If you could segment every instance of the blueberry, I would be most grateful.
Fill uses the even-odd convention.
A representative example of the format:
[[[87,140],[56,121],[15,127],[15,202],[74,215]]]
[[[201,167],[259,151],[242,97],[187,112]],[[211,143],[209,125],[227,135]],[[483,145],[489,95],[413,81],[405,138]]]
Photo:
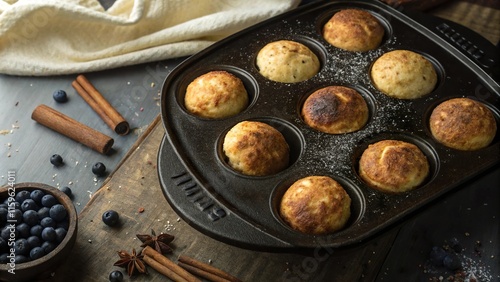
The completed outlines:
[[[57,245],[55,243],[46,241],[44,242],[43,242],[41,247],[45,252],[47,254],[49,253],[57,247]]]
[[[31,235],[30,232],[31,227],[26,223],[22,223],[17,225],[16,226],[16,230],[17,230],[20,237],[23,238],[27,238]]]
[[[7,252],[8,248],[9,250],[7,240],[4,239],[0,237],[0,253],[1,253]]]
[[[67,93],[63,90],[57,90],[53,92],[53,98],[56,102],[60,103],[64,103],[68,101]]]
[[[67,230],[63,228],[57,228],[55,229],[57,240],[55,240],[59,243],[62,242],[67,233]]]
[[[14,204],[14,208],[17,209],[21,209],[21,202],[16,201],[12,204]],[[12,210],[12,205],[11,208]]]
[[[8,218],[17,221],[17,223],[21,223],[21,222],[23,218],[23,214],[21,210],[19,209],[15,209],[13,212],[9,213]]]
[[[46,194],[41,190],[40,190],[36,189],[38,190],[33,190],[30,195],[30,198],[36,202],[37,204],[41,204],[41,201],[42,197]]]
[[[30,192],[26,190],[24,190],[17,192],[17,194],[15,196],[15,201],[22,203],[24,200],[29,199],[30,199]]]
[[[42,197],[42,202],[41,200],[42,205],[49,208],[58,203],[57,199],[53,196],[49,194],[46,194],[46,195]]]
[[[25,212],[29,210],[33,210],[37,211],[39,208],[38,206],[33,199],[29,198],[29,199],[24,200],[21,205],[21,209],[24,213]]]
[[[30,234],[33,236],[41,237],[41,234],[44,228],[43,226],[39,225],[34,225],[36,226],[32,226],[30,230]]]
[[[443,261],[447,253],[443,248],[436,246],[434,246],[431,251],[429,255],[430,262],[434,265],[437,266],[441,266],[443,265]]]
[[[106,171],[106,168],[104,164],[100,162],[96,162],[92,167],[92,172],[97,176],[104,176]]]
[[[34,210],[29,210],[24,213],[23,214],[23,222],[27,224],[31,227],[32,226],[38,225],[40,221],[38,216],[38,212]]]
[[[450,239],[449,245],[456,253],[460,253],[462,251],[462,247],[459,241],[456,237],[452,237],[454,238]]]
[[[69,197],[70,199],[74,197],[73,196],[72,191],[70,187],[64,186],[65,187],[61,187],[60,190],[61,191]]]
[[[14,249],[16,254],[21,255],[28,255],[30,250],[29,244],[28,244],[27,240],[28,239],[22,238],[15,241]]]
[[[38,259],[44,256],[45,254],[45,252],[43,248],[39,247],[32,248],[29,254],[31,259],[34,260]]]
[[[64,220],[56,223],[56,227],[54,228],[62,228],[66,230],[68,230],[69,226],[69,220],[67,219],[68,220]]]
[[[41,239],[37,236],[31,236],[27,238],[27,241],[29,245],[31,248],[40,247],[42,243]]]
[[[9,258],[7,256],[10,254],[6,253],[2,253],[0,256],[0,262],[1,264],[5,264],[9,262]]]
[[[52,164],[57,167],[62,166],[63,164],[63,158],[58,154],[53,154],[50,158],[50,160],[51,164]]]
[[[40,221],[40,225],[45,228],[49,227],[54,228],[56,226],[56,222],[50,217],[46,217],[44,218]]]
[[[7,221],[8,209],[3,207],[0,207],[0,225],[2,225]]]
[[[67,212],[64,206],[60,204],[53,205],[50,209],[49,213],[51,218],[55,220],[56,222],[61,221],[66,218]]]
[[[42,220],[43,218],[50,217],[50,208],[46,207],[43,207],[39,209],[37,213],[38,213],[38,216],[39,220]]]
[[[457,254],[453,253],[450,253],[446,255],[443,260],[443,265],[450,270],[456,270],[460,268],[461,266],[461,261]]]
[[[104,212],[102,216],[102,220],[106,225],[110,226],[114,226],[118,224],[119,220],[119,215],[116,211],[112,210],[107,210],[109,211]]]
[[[24,263],[29,261],[29,257],[24,255],[20,255],[16,254],[15,259],[15,263],[18,264]]]
[[[109,281],[112,282],[119,282],[123,281],[123,276],[122,272],[118,270],[113,270],[109,275]]]
[[[57,239],[57,235],[54,228],[52,227],[45,227],[43,230],[41,235],[43,240],[46,241],[51,242],[55,242]]]
[[[14,238],[15,238],[19,237],[19,233],[17,229],[18,228],[12,227],[9,225],[5,225],[0,232],[0,237],[4,239],[5,240],[9,240],[10,237],[13,231]]]

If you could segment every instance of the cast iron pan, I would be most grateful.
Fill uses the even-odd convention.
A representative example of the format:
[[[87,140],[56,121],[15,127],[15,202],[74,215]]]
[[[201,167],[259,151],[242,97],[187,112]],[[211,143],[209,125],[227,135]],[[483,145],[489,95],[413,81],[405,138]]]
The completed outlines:
[[[227,38],[188,59],[171,72],[164,82],[161,101],[161,113],[166,133],[159,150],[158,171],[162,189],[167,201],[181,217],[198,230],[216,239],[245,248],[272,250],[308,249],[318,247],[343,247],[362,241],[418,209],[424,209],[426,204],[498,163],[500,159],[500,138],[498,133],[491,145],[481,150],[465,152],[443,147],[432,138],[427,124],[430,113],[437,104],[453,97],[468,97],[479,100],[490,108],[499,122],[500,87],[488,73],[494,63],[494,59],[485,66],[472,54],[465,53],[440,35],[431,21],[428,28],[399,11],[377,1],[322,1],[304,6],[256,25]],[[276,208],[284,192],[295,180],[311,175],[328,175],[340,182],[352,198],[351,217],[345,229],[332,234],[317,236],[303,234],[288,227],[280,218]],[[431,173],[423,186],[413,191],[399,195],[388,195],[369,188],[360,179],[357,173],[357,162],[364,149],[373,142],[388,138],[408,141],[417,145],[426,155],[431,165]],[[233,171],[225,161],[221,147],[225,133],[234,125],[243,120],[254,120],[268,123],[283,133],[291,149],[290,167],[280,173],[265,177],[248,177]],[[367,126],[357,132],[341,135],[329,135],[318,132],[305,125],[299,114],[299,109],[306,96],[315,90],[330,85],[342,85],[356,88],[368,102],[371,114]],[[396,49],[406,49],[420,53],[433,63],[439,79],[436,89],[426,97],[410,101],[390,98],[376,90],[371,83],[368,73],[372,62],[384,53]],[[212,70],[226,70],[241,78],[250,96],[251,103],[245,111],[233,117],[220,120],[203,119],[189,114],[182,103],[187,85],[198,76]],[[322,64],[320,72],[308,81],[291,84],[270,81],[260,75],[255,65],[256,54],[267,43],[283,39],[293,40],[305,44],[318,55]],[[321,36],[322,26],[335,12],[347,8],[366,9],[379,19],[385,28],[386,35],[379,49],[363,53],[353,53],[330,46]]]

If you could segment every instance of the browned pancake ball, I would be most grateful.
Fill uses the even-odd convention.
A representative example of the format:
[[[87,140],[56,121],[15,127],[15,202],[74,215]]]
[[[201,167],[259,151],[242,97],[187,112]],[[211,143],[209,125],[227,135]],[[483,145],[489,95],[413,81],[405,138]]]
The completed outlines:
[[[429,165],[426,157],[416,145],[407,142],[396,140],[383,140],[370,145],[363,153],[359,162],[359,175],[368,185],[383,192],[394,193],[399,193],[413,190],[423,183],[429,173]]]
[[[323,27],[323,36],[327,42],[338,48],[350,51],[357,51],[362,52],[376,49],[381,43],[385,32],[380,22],[370,13],[364,10],[352,9],[346,9],[335,13]]]
[[[273,127],[263,122],[251,121],[244,121],[237,124],[228,131],[223,142],[223,151],[230,166],[237,171],[243,174],[253,176],[264,176],[274,174],[281,171],[287,167],[289,163],[289,146],[281,133]]]
[[[310,176],[298,180],[287,189],[280,203],[280,215],[287,224],[294,229],[304,233],[318,235],[331,233],[339,230],[344,227],[350,216],[350,211],[351,199],[345,190],[338,182],[331,178],[326,176]]]
[[[371,76],[374,86],[383,93],[391,97],[401,99],[414,99],[422,97],[432,92],[437,84],[437,74],[432,63],[420,54],[406,50],[396,50],[384,54],[375,61],[371,69]]]
[[[187,87],[184,101],[186,109],[193,114],[201,117],[213,119],[223,118],[235,115],[239,113],[247,107],[249,99],[247,92],[242,81],[234,75],[225,71],[211,71],[194,79]]]
[[[298,42],[287,40],[281,40],[279,41],[272,42],[263,47],[259,52],[256,59],[256,64],[261,75],[273,81],[288,83],[294,83],[303,81],[309,79],[318,73],[320,68],[320,63],[318,57],[306,46]]]
[[[448,147],[460,150],[477,150],[488,146],[492,141],[496,135],[497,127],[495,119],[491,111],[484,105],[480,102],[467,98],[454,98],[441,103],[433,110],[429,121],[431,133],[437,141]]]
[[[339,86],[329,86],[316,91],[308,97],[303,105],[301,113],[306,124],[315,129],[330,134],[338,134],[347,133],[359,130],[367,123],[369,112],[366,102],[362,96],[355,90],[347,87]]]

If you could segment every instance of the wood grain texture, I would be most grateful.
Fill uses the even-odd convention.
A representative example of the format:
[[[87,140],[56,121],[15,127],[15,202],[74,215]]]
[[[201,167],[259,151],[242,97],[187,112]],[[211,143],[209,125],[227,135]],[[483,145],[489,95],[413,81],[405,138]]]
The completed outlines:
[[[466,1],[451,1],[436,8],[429,11],[428,12],[433,15],[456,22],[467,27],[483,36],[495,45],[500,41],[500,10],[495,8],[487,7],[478,4],[470,3]]]

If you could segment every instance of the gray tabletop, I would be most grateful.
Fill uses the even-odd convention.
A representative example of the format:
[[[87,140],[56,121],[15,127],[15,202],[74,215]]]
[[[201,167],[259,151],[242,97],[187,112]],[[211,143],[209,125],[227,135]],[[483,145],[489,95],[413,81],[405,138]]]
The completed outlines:
[[[160,111],[159,99],[163,80],[183,58],[85,74],[89,80],[118,112],[130,123],[131,130],[128,135],[122,136],[114,133],[70,85],[77,75],[50,77],[24,77],[0,75],[0,96],[3,100],[0,104],[0,185],[6,185],[9,175],[15,175],[15,182],[41,182],[58,188],[66,186],[71,188],[74,194],[74,202],[78,212],[82,209],[95,191],[101,187],[107,176],[97,177],[91,171],[92,164],[102,162],[106,167],[108,173],[112,172]],[[114,144],[109,154],[103,155],[44,126],[31,119],[31,113],[39,104],[44,104],[114,139]],[[66,90],[69,100],[65,103],[57,103],[51,95],[57,90]],[[50,163],[50,157],[54,154],[62,155],[64,166],[56,167]]]

